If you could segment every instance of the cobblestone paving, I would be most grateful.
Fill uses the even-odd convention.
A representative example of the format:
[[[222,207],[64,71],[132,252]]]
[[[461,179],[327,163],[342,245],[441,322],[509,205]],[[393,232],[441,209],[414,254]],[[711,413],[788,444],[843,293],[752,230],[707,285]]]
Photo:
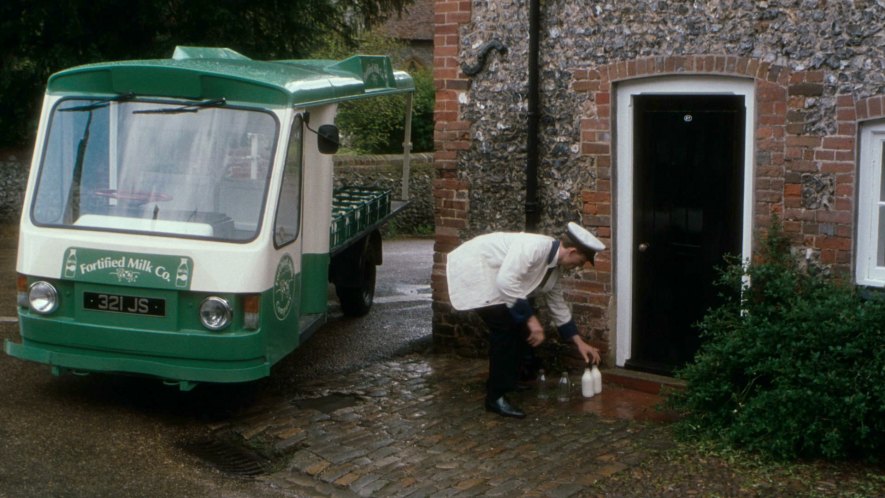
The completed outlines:
[[[569,403],[538,399],[535,390],[513,395],[511,400],[530,414],[525,420],[507,419],[485,412],[482,405],[486,367],[485,361],[441,356],[413,355],[373,366],[348,375],[301,385],[294,399],[274,399],[251,408],[247,415],[213,428],[215,432],[244,440],[249,446],[279,457],[279,468],[260,478],[273,487],[295,494],[330,496],[574,496],[598,481],[641,463],[650,450],[668,448],[673,443],[665,427],[657,422],[600,417],[576,389]],[[618,396],[617,388],[607,388],[601,396]]]

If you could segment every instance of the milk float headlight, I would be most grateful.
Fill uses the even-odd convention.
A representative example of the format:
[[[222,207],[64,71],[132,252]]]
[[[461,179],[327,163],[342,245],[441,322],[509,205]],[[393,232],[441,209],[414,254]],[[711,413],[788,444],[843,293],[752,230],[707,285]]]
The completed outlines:
[[[201,303],[199,312],[201,324],[207,328],[214,331],[220,330],[226,327],[230,324],[232,316],[231,307],[227,300],[216,296],[212,296],[207,298]]]
[[[32,310],[40,314],[49,314],[55,311],[58,307],[58,293],[55,287],[50,283],[43,281],[39,281],[32,283],[28,290],[28,304]]]

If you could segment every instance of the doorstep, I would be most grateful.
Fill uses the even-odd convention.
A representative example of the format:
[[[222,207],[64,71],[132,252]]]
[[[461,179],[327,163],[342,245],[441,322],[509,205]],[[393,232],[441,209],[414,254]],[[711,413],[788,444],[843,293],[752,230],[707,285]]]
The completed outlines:
[[[668,390],[681,390],[685,388],[685,381],[671,377],[617,367],[601,370],[604,383],[616,385],[626,388],[657,395],[664,393]]]

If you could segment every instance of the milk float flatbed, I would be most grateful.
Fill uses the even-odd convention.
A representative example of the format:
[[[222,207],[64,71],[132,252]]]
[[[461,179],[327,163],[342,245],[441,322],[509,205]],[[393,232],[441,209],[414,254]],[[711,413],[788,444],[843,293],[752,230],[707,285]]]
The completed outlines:
[[[413,81],[406,73],[394,71],[387,56],[357,56],[341,61],[254,61],[228,49],[179,47],[171,59],[113,62],[76,67],[53,75],[48,82],[20,225],[17,267],[18,308],[21,342],[5,341],[6,354],[49,365],[54,374],[102,372],[153,376],[186,390],[201,382],[245,382],[268,376],[272,366],[297,347],[326,320],[328,284],[333,282],[345,315],[367,314],[373,302],[376,266],[382,262],[380,227],[405,204],[384,190],[354,185],[333,190],[333,154],[338,148],[338,131],[334,124],[337,104],[349,100],[405,93],[404,126],[409,137]],[[408,177],[408,142],[405,146],[404,186]]]

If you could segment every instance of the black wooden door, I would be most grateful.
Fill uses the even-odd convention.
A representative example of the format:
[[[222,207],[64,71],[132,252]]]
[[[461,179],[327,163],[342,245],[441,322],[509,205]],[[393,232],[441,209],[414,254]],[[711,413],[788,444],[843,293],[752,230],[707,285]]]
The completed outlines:
[[[714,268],[722,263],[724,253],[741,254],[744,131],[745,110],[742,96],[666,95],[634,96],[634,212],[632,352],[627,367],[668,374],[691,359],[699,346],[698,332],[694,326],[715,301]]]

